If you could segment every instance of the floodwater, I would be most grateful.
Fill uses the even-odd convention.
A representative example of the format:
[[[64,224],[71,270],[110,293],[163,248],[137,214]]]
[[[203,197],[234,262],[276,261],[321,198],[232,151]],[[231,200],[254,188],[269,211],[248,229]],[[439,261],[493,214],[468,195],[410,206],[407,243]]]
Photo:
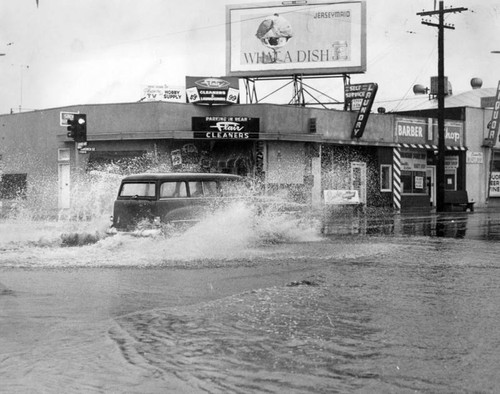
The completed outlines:
[[[500,214],[475,212],[441,216],[383,217],[344,221],[324,234],[315,221],[281,216],[259,221],[240,205],[205,220],[184,233],[164,238],[149,238],[115,235],[84,246],[66,246],[63,233],[102,235],[102,225],[94,223],[59,222],[55,223],[14,220],[0,222],[0,392],[5,393],[456,393],[495,393],[500,385]]]

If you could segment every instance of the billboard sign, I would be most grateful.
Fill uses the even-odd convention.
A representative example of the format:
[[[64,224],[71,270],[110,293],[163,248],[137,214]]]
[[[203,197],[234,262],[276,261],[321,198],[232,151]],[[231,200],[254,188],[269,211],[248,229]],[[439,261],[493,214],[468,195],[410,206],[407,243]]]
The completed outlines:
[[[143,101],[161,101],[174,102],[185,103],[185,89],[182,87],[173,87],[166,85],[148,85],[143,88]]]
[[[311,1],[297,1],[243,5],[230,5],[226,7],[226,46],[227,74],[233,76],[275,76],[297,74],[314,75],[348,73],[361,73],[366,71],[366,8],[365,1],[351,1],[339,2],[315,0]]]
[[[242,116],[209,116],[205,117],[192,117],[192,129],[194,132],[194,138],[211,139],[238,139],[242,140],[259,139],[260,124],[260,119]]]
[[[212,77],[186,77],[186,94],[188,103],[203,104],[234,104],[239,102],[239,82],[238,78],[232,77],[222,77],[218,78]]]

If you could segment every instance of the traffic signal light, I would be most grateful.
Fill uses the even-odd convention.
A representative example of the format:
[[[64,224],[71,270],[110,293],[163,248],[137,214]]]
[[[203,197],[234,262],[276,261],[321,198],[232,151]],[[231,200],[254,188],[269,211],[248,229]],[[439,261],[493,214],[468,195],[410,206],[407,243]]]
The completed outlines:
[[[87,131],[86,127],[87,125],[86,118],[86,114],[75,114],[72,119],[68,119],[67,122],[68,126],[67,127],[68,132],[67,134],[68,138],[72,138],[76,142],[87,142]]]

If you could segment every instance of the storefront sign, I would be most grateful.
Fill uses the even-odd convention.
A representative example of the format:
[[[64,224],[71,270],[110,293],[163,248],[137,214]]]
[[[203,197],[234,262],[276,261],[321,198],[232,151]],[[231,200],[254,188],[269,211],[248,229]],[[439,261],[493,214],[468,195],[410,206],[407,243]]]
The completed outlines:
[[[159,101],[174,102],[185,103],[185,91],[184,87],[173,87],[166,85],[146,85],[143,90],[143,101]]]
[[[461,146],[463,139],[463,123],[458,121],[445,121],[445,125],[444,129],[445,133],[445,146]],[[436,142],[437,144],[438,132],[438,123],[436,119],[433,123],[434,134],[436,137]]]
[[[492,172],[491,175],[490,181],[489,196],[492,197],[500,197],[500,172]]]
[[[353,139],[358,139],[362,137],[371,109],[373,103],[377,92],[378,86],[376,83],[358,84],[359,92],[364,92],[362,100],[352,132],[351,137]]]
[[[359,111],[361,107],[366,94],[371,84],[367,83],[368,84],[357,84],[345,85],[344,94],[346,109],[354,111]]]
[[[438,130],[437,120],[433,119],[429,120],[420,118],[397,118],[396,120],[395,133],[396,141],[400,143],[417,144],[427,144],[438,145]],[[463,122],[457,121],[445,120],[445,146],[463,146]]]
[[[260,119],[258,118],[243,117],[239,116],[211,116],[207,117],[192,117],[192,129],[194,132],[194,138],[217,139],[259,139],[260,123]]]
[[[238,78],[232,77],[215,78],[211,77],[186,77],[186,94],[188,103],[203,104],[221,104],[225,105],[239,103],[239,82]]]
[[[466,160],[467,164],[483,164],[484,161],[483,154],[482,152],[477,152],[467,151],[466,154]]]
[[[324,200],[325,204],[330,205],[343,205],[356,204],[360,204],[360,199],[358,190],[324,190],[323,195],[324,193]]]
[[[496,100],[494,104],[491,122],[489,123],[489,127],[488,136],[486,140],[487,141],[486,146],[493,146],[497,143],[498,134],[500,123],[500,80],[498,84]]]
[[[72,120],[74,119],[74,115],[80,113],[78,112],[67,112],[61,111],[60,114],[60,126],[68,126],[68,120]]]
[[[396,138],[398,142],[417,143],[423,144],[427,142],[427,137],[428,123],[423,119],[396,119]]]
[[[459,167],[459,160],[458,156],[446,156],[445,159],[445,169],[455,169]]]
[[[425,152],[423,153],[407,151],[403,151],[401,154],[401,170],[406,171],[426,171],[427,165],[427,160]]]

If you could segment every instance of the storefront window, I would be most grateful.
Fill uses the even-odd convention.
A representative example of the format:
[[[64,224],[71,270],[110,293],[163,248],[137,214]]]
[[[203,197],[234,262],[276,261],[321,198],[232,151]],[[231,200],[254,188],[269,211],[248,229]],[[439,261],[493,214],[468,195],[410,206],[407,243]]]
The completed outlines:
[[[402,170],[401,177],[404,194],[426,194],[427,192],[426,178],[427,160],[426,152],[404,151],[401,154],[401,160]]]
[[[27,174],[3,174],[0,178],[0,199],[7,199],[26,198],[27,188]]]
[[[494,151],[493,154],[492,171],[499,172],[500,172],[500,151]]]
[[[390,165],[381,165],[380,170],[380,190],[384,192],[389,192],[391,191],[392,183],[392,166]]]

